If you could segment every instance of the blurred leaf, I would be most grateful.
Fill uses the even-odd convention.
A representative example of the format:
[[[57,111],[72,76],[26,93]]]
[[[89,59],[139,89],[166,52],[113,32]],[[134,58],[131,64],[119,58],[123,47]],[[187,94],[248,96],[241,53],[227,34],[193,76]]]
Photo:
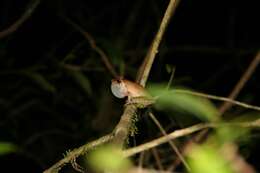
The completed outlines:
[[[33,72],[26,72],[28,71],[24,72],[24,74],[25,74],[32,79],[37,83],[45,90],[51,92],[55,92],[56,90],[56,88],[47,80],[43,77],[43,75]]]
[[[88,160],[91,166],[92,166],[94,170],[101,171],[118,172],[123,172],[128,169],[131,165],[131,162],[126,158],[122,155],[121,151],[120,149],[114,146],[108,145],[99,148],[89,154]]]
[[[232,122],[252,122],[258,119],[260,119],[260,113],[258,112],[247,112],[247,113],[239,115],[236,115],[235,118],[232,119]]]
[[[71,70],[69,71],[70,73],[78,84],[80,85],[87,95],[92,95],[92,89],[90,83],[88,79],[81,71],[75,70]]]
[[[227,162],[224,157],[221,156],[219,152],[215,149],[206,145],[202,145],[204,146],[195,146],[193,147],[191,152],[188,155],[188,161],[190,165],[191,169],[191,173],[231,173],[233,172]]]
[[[217,136],[222,143],[225,142],[230,142],[237,141],[241,142],[242,141],[247,143],[250,142],[250,138],[249,131],[252,129],[250,128],[241,128],[241,126],[236,126],[236,123],[241,123],[258,121],[256,120],[260,119],[260,116],[258,112],[249,112],[251,113],[241,114],[243,115],[238,115],[233,119],[227,122],[230,123],[234,123],[234,125],[226,126],[221,126],[216,129]]]
[[[17,149],[16,145],[13,144],[8,142],[0,142],[0,155],[3,155],[15,152],[17,151]]]
[[[180,111],[185,111],[189,113],[193,114],[200,118],[205,120],[214,121],[218,119],[218,112],[216,108],[209,100],[189,94],[177,92],[176,90],[166,90],[164,86],[160,85],[155,85],[150,88],[151,95],[152,94],[159,97],[156,103],[157,107],[163,109],[174,109]]]
[[[242,139],[243,136],[246,136],[247,132],[248,134],[248,129],[246,128],[237,127],[233,126],[222,126],[224,127],[219,127],[216,129],[217,133],[217,137],[220,139],[218,141],[222,142],[220,143],[232,142],[238,139]]]

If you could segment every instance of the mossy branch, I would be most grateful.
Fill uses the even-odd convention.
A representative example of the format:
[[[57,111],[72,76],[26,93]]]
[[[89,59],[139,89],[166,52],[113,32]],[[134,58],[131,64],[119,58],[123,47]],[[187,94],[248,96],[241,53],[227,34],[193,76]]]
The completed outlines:
[[[59,171],[62,167],[68,163],[69,163],[74,159],[80,156],[81,155],[85,154],[90,150],[96,147],[106,143],[112,140],[114,136],[112,132],[111,134],[106,135],[96,140],[90,142],[84,145],[69,152],[67,152],[63,159],[60,160],[52,166],[44,171],[43,173],[55,173]]]

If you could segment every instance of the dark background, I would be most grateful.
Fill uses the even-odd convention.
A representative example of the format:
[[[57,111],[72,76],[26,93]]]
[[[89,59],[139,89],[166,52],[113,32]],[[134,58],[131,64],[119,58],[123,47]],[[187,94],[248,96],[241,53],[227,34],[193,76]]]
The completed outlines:
[[[127,78],[133,79],[158,28],[168,1],[158,0],[105,1],[99,0],[94,1],[80,0],[69,1],[63,0],[43,0],[31,16],[13,33],[0,40],[0,141],[8,141],[18,146],[21,150],[17,153],[0,156],[1,169],[7,168],[11,173],[19,170],[29,172],[40,172],[47,168],[61,158],[65,151],[79,146],[112,130],[119,118],[122,108],[123,102],[114,98],[110,92],[110,81],[112,77],[103,64],[98,54],[91,49],[88,42],[68,21],[69,19],[91,34],[99,47],[105,51],[118,72]],[[179,5],[176,12],[171,21],[163,40],[150,75],[149,83],[168,82],[170,74],[166,70],[166,64],[177,67],[173,85],[180,85],[207,93],[222,96],[227,96],[248,66],[259,48],[259,6],[252,1],[198,0],[182,0]],[[27,0],[1,0],[0,5],[0,31],[5,29],[20,18],[31,2]],[[257,69],[237,99],[255,105],[259,105],[259,69]],[[245,157],[252,165],[259,169],[257,151],[259,140],[255,132],[248,145],[240,150],[245,150]],[[234,107],[227,113],[228,117],[233,117],[250,112],[240,108]],[[162,123],[166,124],[168,120],[162,119]]]

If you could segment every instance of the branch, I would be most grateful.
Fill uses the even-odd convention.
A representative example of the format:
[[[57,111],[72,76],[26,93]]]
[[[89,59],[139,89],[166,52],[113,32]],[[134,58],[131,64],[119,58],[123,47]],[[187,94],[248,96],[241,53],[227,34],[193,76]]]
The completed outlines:
[[[118,78],[119,76],[116,72],[114,67],[110,61],[108,57],[102,49],[96,45],[96,43],[93,37],[86,31],[77,24],[70,20],[70,19],[63,17],[66,21],[67,22],[74,28],[78,31],[86,38],[89,43],[91,48],[101,57],[101,59],[103,62],[108,71],[109,71],[114,78]]]
[[[260,62],[260,51],[259,51],[248,67],[245,72],[240,79],[232,91],[229,95],[228,98],[231,99],[235,99],[238,95],[247,82],[250,78]],[[223,115],[226,111],[227,110],[231,107],[232,107],[232,103],[230,102],[226,102],[219,108],[220,115]]]
[[[171,18],[171,17],[175,11],[177,6],[179,2],[179,0],[170,0],[170,1],[167,8],[163,18],[159,29],[148,51],[140,69],[139,70],[136,81],[143,86],[145,86],[147,80],[153,63],[155,58],[155,56],[158,52],[158,48]]]
[[[181,153],[180,152],[178,148],[172,140],[170,140],[168,141],[170,145],[173,149],[186,168],[186,169],[190,171],[191,170],[188,164]],[[162,127],[160,123],[157,119],[152,112],[147,113],[149,114],[149,116],[159,129],[161,133],[165,136],[167,136],[167,134],[163,127]]]
[[[170,140],[176,139],[176,138],[188,135],[198,131],[209,127],[209,124],[199,124],[186,128],[180,130],[176,130],[173,132],[164,136],[151,141],[144,144],[139,145],[139,146],[128,149],[123,151],[124,156],[127,157],[128,157],[141,152],[152,148],[160,145],[169,141]]]
[[[256,106],[248,104],[238,101],[228,98],[224,97],[217,96],[203,93],[199,92],[191,91],[189,90],[177,89],[172,90],[177,93],[181,93],[188,94],[192,95],[206,98],[214,100],[222,101],[232,104],[240,106],[245,108],[254,110],[259,111],[260,111],[260,107],[258,106]]]
[[[114,136],[113,134],[109,134],[90,142],[84,145],[69,152],[68,152],[64,158],[60,160],[52,166],[44,171],[43,173],[56,173],[66,164],[70,162],[74,159],[86,153],[92,149],[103,144],[108,142],[112,140]]]
[[[129,134],[131,126],[132,126],[133,118],[136,114],[137,112],[137,108],[136,106],[132,104],[128,104],[125,108],[123,113],[118,124],[116,125],[114,133],[115,133],[115,138],[113,139],[113,143],[119,146],[123,147],[123,145],[127,138]]]
[[[185,128],[178,130],[176,130],[173,132],[164,136],[151,141],[133,148],[128,149],[123,151],[124,156],[127,157],[128,157],[141,152],[155,147],[175,139],[181,137],[185,136],[204,129],[209,128],[214,128],[222,126],[237,126],[245,128],[259,128],[260,126],[260,119],[257,119],[257,120],[250,122],[244,122],[232,123],[234,122],[228,123],[202,123]]]
[[[0,39],[1,39],[11,34],[17,30],[32,14],[36,8],[40,3],[40,0],[33,0],[26,11],[24,13],[19,19],[10,26],[9,27],[2,31],[0,31]]]

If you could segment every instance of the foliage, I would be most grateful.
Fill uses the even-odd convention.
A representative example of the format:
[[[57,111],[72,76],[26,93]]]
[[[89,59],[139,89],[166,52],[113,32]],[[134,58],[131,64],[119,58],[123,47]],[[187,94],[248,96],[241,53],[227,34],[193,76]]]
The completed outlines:
[[[207,145],[203,145],[201,146],[194,146],[191,153],[189,155],[189,161],[191,168],[191,173],[200,173],[204,172],[211,173],[233,173],[233,172],[229,166],[229,165],[226,159],[214,148]]]
[[[104,170],[112,172],[124,172],[130,168],[131,162],[126,158],[122,155],[120,148],[110,145],[105,145],[107,146],[103,146],[91,152],[87,157],[88,160],[93,169],[98,171],[102,171]]]
[[[152,85],[150,89],[151,93],[155,96],[158,97],[157,102],[157,104],[158,108],[162,110],[167,109],[171,109],[179,111],[184,111],[192,114],[203,120],[212,121],[216,121],[218,118],[218,112],[215,106],[208,100],[204,98],[199,97],[188,94],[176,92],[174,89],[166,89],[165,86],[161,85]]]

